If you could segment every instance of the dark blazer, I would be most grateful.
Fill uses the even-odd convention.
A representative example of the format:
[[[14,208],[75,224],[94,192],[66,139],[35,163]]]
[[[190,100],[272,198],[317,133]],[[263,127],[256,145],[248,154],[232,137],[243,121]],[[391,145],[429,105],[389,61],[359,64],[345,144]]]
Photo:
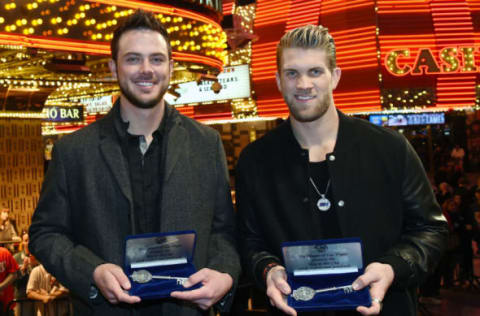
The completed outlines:
[[[419,159],[411,146],[402,135],[392,130],[372,125],[366,121],[346,116],[340,113],[339,131],[334,151],[328,154],[326,161],[331,181],[333,199],[341,232],[343,237],[360,237],[363,242],[365,265],[377,261],[391,264],[395,273],[395,281],[384,300],[383,315],[414,316],[416,307],[415,288],[435,266],[445,247],[447,232],[446,224]],[[280,247],[282,242],[322,238],[312,220],[309,191],[309,152],[301,148],[294,136],[288,121],[247,147],[242,153],[237,166],[236,191],[239,221],[240,247],[246,270],[259,286],[264,286],[262,275],[264,268],[271,262],[281,262],[282,253]]]
[[[75,315],[132,315],[131,306],[113,306],[102,298],[95,303],[88,298],[95,267],[106,262],[117,264],[123,267],[124,257],[124,238],[132,232],[133,200],[127,161],[123,156],[117,132],[114,127],[114,115],[120,115],[118,102],[106,117],[56,142],[53,152],[53,158],[45,178],[39,202],[30,227],[30,250],[61,283],[71,290],[74,298]],[[234,218],[225,156],[220,138],[217,132],[182,115],[175,109],[167,105],[168,114],[162,148],[162,156],[165,161],[162,182],[162,195],[159,233],[181,230],[196,230],[197,236],[194,263],[197,269],[205,267],[228,273],[236,280],[239,273],[239,261],[234,242]],[[146,302],[135,306],[135,315],[195,315],[201,313],[198,309],[181,301],[163,300]]]

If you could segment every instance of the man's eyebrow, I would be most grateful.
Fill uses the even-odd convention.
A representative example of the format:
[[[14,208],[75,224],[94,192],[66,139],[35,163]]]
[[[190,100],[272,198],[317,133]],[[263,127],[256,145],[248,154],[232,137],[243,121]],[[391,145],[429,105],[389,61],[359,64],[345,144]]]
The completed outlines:
[[[125,56],[132,56],[130,55],[137,56],[143,56],[143,54],[139,52],[126,52],[126,53],[122,55]],[[155,52],[157,53],[153,53],[148,56],[156,56],[156,57],[158,56],[167,57],[167,54],[160,52]]]
[[[126,52],[126,53],[122,55],[124,56],[130,56],[128,55],[140,56],[141,54],[137,52]]]
[[[167,54],[163,53],[164,52],[160,52],[156,53],[150,54],[150,56],[158,56],[167,57]]]

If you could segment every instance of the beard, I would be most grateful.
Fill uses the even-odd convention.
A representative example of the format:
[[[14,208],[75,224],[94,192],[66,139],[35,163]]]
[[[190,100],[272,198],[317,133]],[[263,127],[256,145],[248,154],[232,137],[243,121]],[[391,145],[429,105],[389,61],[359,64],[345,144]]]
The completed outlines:
[[[149,109],[155,107],[163,98],[168,89],[168,80],[165,80],[166,84],[162,85],[158,93],[150,99],[146,100],[141,99],[131,90],[127,84],[120,80],[118,82],[121,92],[127,99],[131,104],[139,108],[145,109]]]
[[[329,108],[332,104],[332,96],[331,92],[324,95],[322,99],[318,100],[315,104],[310,105],[306,108],[303,109],[296,104],[295,98],[293,94],[288,95],[284,95],[285,102],[286,102],[292,116],[296,121],[304,123],[311,122],[315,121],[323,116],[327,112]]]

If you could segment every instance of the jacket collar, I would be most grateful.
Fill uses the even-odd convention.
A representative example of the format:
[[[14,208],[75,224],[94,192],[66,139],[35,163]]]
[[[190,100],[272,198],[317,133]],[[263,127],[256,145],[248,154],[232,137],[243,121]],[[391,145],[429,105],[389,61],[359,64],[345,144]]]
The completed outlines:
[[[133,199],[128,164],[122,152],[120,139],[115,127],[115,116],[120,116],[120,100],[117,100],[112,108],[106,116],[99,122],[100,126],[100,150],[109,168],[126,198],[133,204]],[[187,133],[182,124],[181,116],[177,110],[169,104],[165,104],[166,117],[165,132],[162,150],[162,155],[164,163],[164,177],[163,181],[166,182],[171,175],[181,153],[187,145],[186,141]]]
[[[342,112],[337,109],[339,116],[339,128],[337,136],[336,144],[335,145],[334,152],[338,153],[339,152],[345,152],[350,151],[352,145],[357,142],[361,135],[354,123],[356,119],[352,117],[347,116]]]
[[[344,113],[337,109],[339,117],[339,127],[336,142],[333,153],[337,153],[349,151],[351,147],[358,139],[360,135],[355,126],[354,121],[355,119],[344,114]],[[290,117],[287,121],[282,124],[277,128],[277,132],[283,135],[282,138],[289,144],[289,149],[293,149],[297,153],[305,150],[301,148],[300,144],[295,137],[291,126]]]

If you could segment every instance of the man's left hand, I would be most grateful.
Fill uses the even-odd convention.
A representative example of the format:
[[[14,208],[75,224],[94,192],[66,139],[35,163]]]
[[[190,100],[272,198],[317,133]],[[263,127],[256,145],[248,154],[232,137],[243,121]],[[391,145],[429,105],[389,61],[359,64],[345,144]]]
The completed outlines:
[[[184,287],[188,288],[196,284],[200,283],[204,284],[201,288],[190,291],[176,291],[171,293],[171,296],[178,299],[190,301],[198,305],[201,309],[206,310],[212,306],[226,295],[233,285],[233,279],[229,274],[220,272],[206,268],[204,268],[190,276],[184,284]]]
[[[394,279],[394,272],[391,265],[374,262],[367,266],[364,273],[353,282],[353,286],[354,290],[360,290],[367,286],[370,286],[370,293],[372,300],[372,305],[369,307],[361,306],[357,307],[357,311],[363,315],[377,315],[381,312],[383,300],[387,291],[391,285]]]

